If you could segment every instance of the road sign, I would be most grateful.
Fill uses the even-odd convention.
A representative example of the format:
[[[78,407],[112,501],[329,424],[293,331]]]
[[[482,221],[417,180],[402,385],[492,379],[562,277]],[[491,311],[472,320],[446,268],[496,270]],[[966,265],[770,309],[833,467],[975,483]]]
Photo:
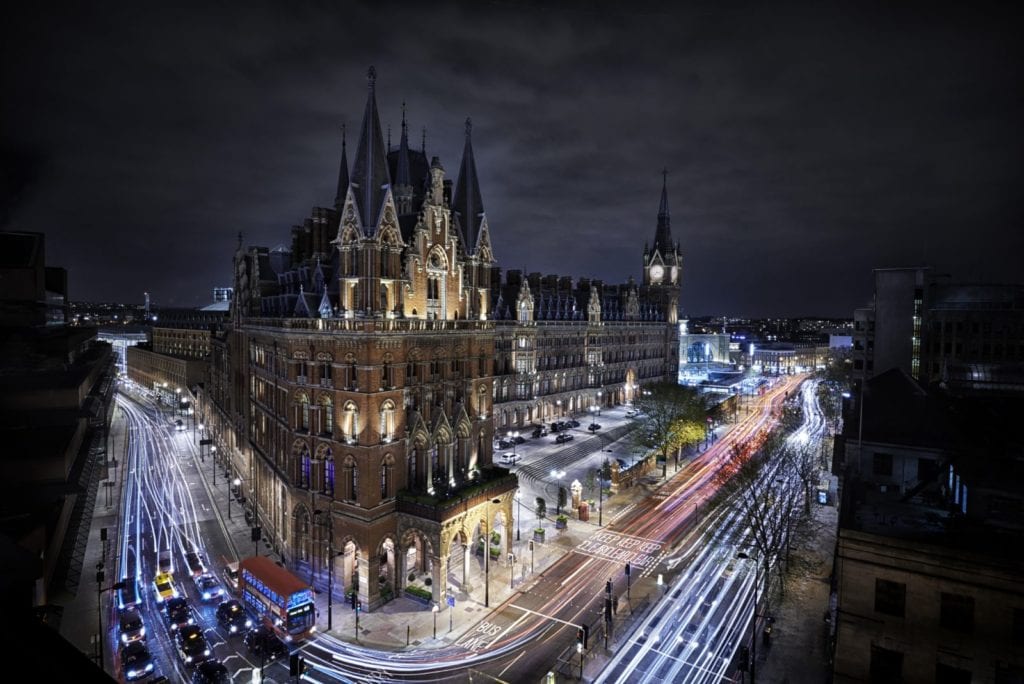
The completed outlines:
[[[455,600],[454,596],[448,596],[447,599],[447,604],[450,608],[455,606]]]

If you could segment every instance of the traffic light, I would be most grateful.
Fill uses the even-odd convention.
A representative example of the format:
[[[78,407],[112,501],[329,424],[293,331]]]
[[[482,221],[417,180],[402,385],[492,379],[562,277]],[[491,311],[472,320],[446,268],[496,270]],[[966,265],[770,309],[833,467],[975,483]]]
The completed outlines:
[[[588,647],[589,635],[589,627],[586,624],[580,625],[577,631],[577,642],[585,651]]]
[[[612,591],[612,582],[610,578],[606,583],[606,594],[611,595]]]
[[[352,609],[356,609],[357,607],[357,596],[355,592],[354,591],[349,593],[350,599],[350,604]]]
[[[625,574],[628,578],[629,577],[631,573],[631,567],[629,562],[625,562]]]
[[[300,676],[301,658],[298,653],[294,653],[290,655],[289,664],[289,675],[295,677]]]

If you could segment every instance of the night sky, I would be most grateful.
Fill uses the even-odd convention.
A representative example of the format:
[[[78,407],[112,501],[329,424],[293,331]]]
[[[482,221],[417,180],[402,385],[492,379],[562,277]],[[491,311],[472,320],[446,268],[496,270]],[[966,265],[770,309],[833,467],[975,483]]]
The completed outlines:
[[[46,232],[48,264],[68,267],[72,300],[139,302],[147,289],[158,306],[197,306],[209,303],[211,287],[231,284],[231,259],[240,230],[247,244],[283,245],[314,206],[332,206],[343,122],[354,146],[365,101],[367,68],[376,66],[378,106],[397,146],[404,99],[415,148],[425,125],[427,155],[438,155],[453,180],[458,173],[466,116],[473,119],[473,143],[494,248],[500,267],[618,281],[640,276],[642,243],[653,240],[663,167],[667,167],[673,234],[684,256],[682,303],[687,314],[850,316],[870,298],[872,267],[930,264],[963,280],[1024,282],[1021,176],[1023,109],[1021,23],[1002,9],[859,2],[838,10],[820,3],[779,8],[685,9],[643,2],[561,4],[533,2],[273,5],[187,10],[147,2],[50,4],[5,17],[2,39],[2,228]]]

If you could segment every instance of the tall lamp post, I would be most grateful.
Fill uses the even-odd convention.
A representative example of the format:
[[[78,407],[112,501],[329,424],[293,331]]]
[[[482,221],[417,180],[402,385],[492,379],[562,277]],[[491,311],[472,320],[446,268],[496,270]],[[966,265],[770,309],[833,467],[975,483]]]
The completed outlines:
[[[521,491],[517,489],[515,496],[516,501],[518,506],[518,514],[516,520],[516,540],[517,542],[521,540],[520,530],[521,508]]]
[[[595,469],[597,479],[597,483],[599,492],[599,527],[603,527],[603,484],[602,479],[603,475],[602,468]]]
[[[180,415],[181,393],[181,388],[179,387],[175,389],[175,415]]]
[[[561,514],[560,508],[561,504],[561,486],[560,481],[565,475],[565,471],[562,471],[553,469],[550,474],[552,478],[556,481],[556,516]]]
[[[333,517],[328,511],[327,516],[328,538],[328,608],[327,615],[328,631],[333,630],[333,580],[335,555],[333,547]],[[325,512],[317,508],[314,512],[314,518],[318,520],[320,516]],[[435,639],[436,637],[436,623],[435,625]]]
[[[104,648],[105,636],[103,631],[102,612],[102,593],[112,589],[116,590],[122,588],[124,583],[120,581],[109,587],[102,586],[105,577],[104,568],[104,563],[101,561],[97,563],[96,581],[97,583],[97,609],[99,653],[99,663],[101,670],[105,671],[105,659]]]
[[[216,486],[216,475],[218,464],[217,465],[216,454],[217,449],[216,445],[211,445],[211,454],[213,465],[213,485]]]
[[[229,487],[228,492],[228,515],[229,521],[231,518],[231,504],[232,494],[231,487]],[[241,483],[241,479],[236,476],[230,483],[235,487],[239,487]]]
[[[597,415],[599,416],[601,415],[601,411],[602,391],[599,390],[597,393]]]
[[[507,435],[512,443],[513,447],[513,463],[515,463],[517,457],[516,456],[517,440],[520,434],[518,431],[508,431]]]
[[[490,504],[501,504],[501,500],[496,498],[487,502],[486,508],[487,514],[486,535],[483,539],[484,544],[485,574],[485,608],[489,607],[489,561],[490,553],[489,549],[490,545],[489,539],[491,532],[491,527]]]

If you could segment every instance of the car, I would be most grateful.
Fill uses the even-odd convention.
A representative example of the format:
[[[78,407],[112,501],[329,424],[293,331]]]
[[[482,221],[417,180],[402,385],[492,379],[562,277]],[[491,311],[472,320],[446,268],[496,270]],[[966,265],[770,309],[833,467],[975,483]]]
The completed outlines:
[[[183,597],[174,597],[165,602],[165,614],[168,622],[168,626],[171,631],[176,631],[188,625],[193,625],[197,623],[196,615],[194,610]]]
[[[185,554],[186,563],[193,577],[197,578],[206,572],[205,566],[199,553],[194,550],[191,550]]]
[[[198,665],[192,675],[192,684],[228,684],[231,680],[230,674],[225,666],[220,662],[216,660],[207,660]]]
[[[516,444],[521,444],[525,443],[526,439],[520,435],[516,435],[513,439]]]
[[[258,625],[246,633],[243,640],[250,654],[267,662],[286,657],[289,652],[285,643],[281,641],[271,629],[264,625]]]
[[[177,419],[175,422],[175,426],[177,431],[183,431],[187,428],[186,427],[181,419]]]
[[[634,409],[630,409],[625,412],[626,417],[634,417],[636,416],[638,412]]]
[[[589,430],[593,432],[600,430],[602,427],[599,423],[593,422],[595,423],[591,423],[588,427],[588,431]]]
[[[196,588],[199,593],[200,597],[203,601],[211,601],[217,599],[222,598],[224,594],[223,588],[215,577],[210,573],[204,573],[195,579]]]
[[[556,443],[564,443],[573,440],[574,436],[570,433],[561,433],[556,438]]]
[[[122,644],[127,644],[132,642],[145,640],[146,634],[146,629],[141,614],[135,609],[128,609],[121,614],[120,619],[120,640]]]
[[[154,579],[154,587],[156,602],[159,604],[171,598],[177,597],[178,593],[173,581],[173,575],[169,572],[158,572]]]
[[[195,665],[208,659],[212,652],[200,626],[196,625],[188,625],[178,630],[178,648],[180,656],[186,665]]]
[[[222,570],[222,575],[227,586],[232,593],[237,593],[239,588],[239,562],[233,562],[224,566]]]
[[[698,638],[699,626],[695,623],[690,623],[684,630],[681,640],[685,642],[687,646],[696,647],[700,646]]]
[[[233,599],[224,602],[219,605],[216,611],[216,616],[219,623],[229,634],[241,634],[253,624],[239,600]]]
[[[513,442],[511,440],[502,438],[498,442],[499,448],[504,449],[513,447]]]
[[[570,419],[567,423],[569,426],[574,427],[579,427],[580,425],[579,421],[575,419]]]
[[[133,576],[123,578],[120,582],[120,587],[117,592],[118,608],[122,610],[130,609],[136,607],[141,601],[138,591],[138,585],[137,578]]]
[[[132,681],[146,677],[153,672],[154,664],[153,657],[143,641],[135,641],[125,644],[121,649],[120,654],[121,666],[127,680]]]
[[[159,552],[158,557],[158,564],[159,572],[164,573],[172,573],[172,566],[171,553],[167,548]]]

